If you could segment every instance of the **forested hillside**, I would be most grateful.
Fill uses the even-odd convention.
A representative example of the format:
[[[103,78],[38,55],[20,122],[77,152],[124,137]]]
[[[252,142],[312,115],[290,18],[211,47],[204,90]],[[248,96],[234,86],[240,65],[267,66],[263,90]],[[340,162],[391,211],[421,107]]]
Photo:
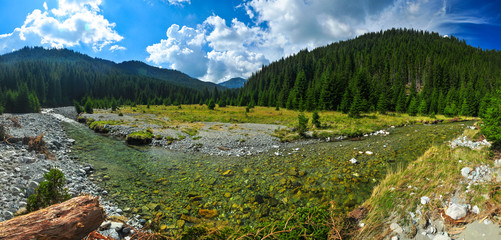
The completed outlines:
[[[407,112],[411,114],[439,114],[476,116],[483,111],[491,93],[498,87],[501,80],[501,51],[487,51],[472,47],[454,37],[443,37],[435,33],[411,30],[393,29],[364,35],[352,40],[336,43],[310,51],[304,50],[294,55],[271,64],[253,75],[239,94],[238,100],[240,104],[255,104],[263,106],[278,106],[292,109],[317,110],[339,110],[357,116],[362,112],[371,111],[385,111]]]
[[[140,62],[128,62],[120,64],[100,59],[95,59],[88,56],[64,49],[60,50],[54,49],[48,50],[41,48],[24,48],[15,52],[0,56],[0,111],[13,112],[27,112],[36,111],[42,106],[52,107],[72,105],[74,100],[83,102],[90,97],[97,107],[108,107],[113,101],[122,104],[179,104],[198,103],[202,100],[209,99],[217,85],[212,83],[206,83],[192,78],[178,71],[157,69]]]

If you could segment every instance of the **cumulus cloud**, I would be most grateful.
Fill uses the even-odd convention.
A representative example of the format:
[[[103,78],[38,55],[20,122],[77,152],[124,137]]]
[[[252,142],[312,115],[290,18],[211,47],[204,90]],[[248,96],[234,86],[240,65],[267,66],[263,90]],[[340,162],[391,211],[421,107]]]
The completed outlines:
[[[439,32],[445,34],[451,32],[451,25],[459,23],[485,23],[485,19],[479,18],[477,13],[452,13],[447,10],[454,2],[443,0],[354,0],[350,1],[338,0],[248,0],[236,7],[244,11],[252,21],[247,24],[237,19],[228,22],[216,15],[211,16],[195,28],[181,27],[175,24],[170,27],[166,39],[146,49],[150,55],[147,60],[156,64],[168,64],[172,67],[204,80],[219,82],[235,76],[248,77],[263,65],[306,48],[310,49],[341,40],[349,39],[368,32],[391,28],[412,28]],[[188,56],[198,60],[199,64],[190,63]],[[168,35],[171,29],[176,31],[177,35]]]
[[[27,45],[42,45],[56,48],[71,47],[79,45],[83,43],[90,46],[96,51],[100,51],[104,47],[120,41],[124,38],[114,30],[115,23],[111,23],[100,14],[100,7],[102,0],[59,0],[59,7],[49,10],[45,1],[43,5],[44,10],[36,9],[28,15],[22,26],[15,29],[12,33],[0,35],[0,51],[2,52],[13,47],[18,48]]]
[[[161,42],[147,47],[147,51],[150,55],[147,60],[156,64],[169,63],[169,67],[175,69],[185,72],[193,76],[203,76],[207,71],[208,60],[203,48],[202,50],[205,41],[203,32],[199,29],[195,29],[184,26],[181,29],[179,25],[173,24],[166,32],[167,40],[161,40]]]

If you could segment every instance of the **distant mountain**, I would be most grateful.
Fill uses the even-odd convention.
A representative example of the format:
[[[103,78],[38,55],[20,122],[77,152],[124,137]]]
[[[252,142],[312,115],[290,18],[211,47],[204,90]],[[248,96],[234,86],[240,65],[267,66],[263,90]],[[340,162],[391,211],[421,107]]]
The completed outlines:
[[[236,77],[226,81],[218,84],[218,85],[231,89],[236,88],[240,88],[244,86],[247,81],[244,79],[240,77]]]
[[[106,107],[114,98],[121,104],[189,104],[203,102],[207,99],[213,98],[213,94],[227,98],[225,87],[212,83],[198,80],[178,71],[153,67],[138,61],[131,61],[118,64],[114,62],[89,56],[65,49],[46,49],[39,47],[26,47],[17,51],[0,56],[0,112],[4,109],[11,112],[21,109],[15,104],[25,105],[28,101],[35,106],[38,101],[44,107],[71,105],[75,100],[79,101],[88,97],[98,101],[97,106]],[[219,90],[216,94],[214,88]]]
[[[186,74],[176,70],[164,69],[159,68],[151,66],[139,61],[127,61],[119,64],[118,63],[118,67],[131,74],[150,77],[166,81],[179,86],[188,87],[200,90],[207,88],[213,91],[214,87],[218,87],[218,90],[222,90],[226,88],[223,86],[218,86],[217,84],[210,82],[205,82],[191,77]]]

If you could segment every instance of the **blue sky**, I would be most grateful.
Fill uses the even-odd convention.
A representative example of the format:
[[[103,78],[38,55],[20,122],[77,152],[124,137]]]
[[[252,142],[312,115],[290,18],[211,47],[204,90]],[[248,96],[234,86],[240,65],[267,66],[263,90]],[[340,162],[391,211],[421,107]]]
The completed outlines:
[[[43,46],[49,48],[69,48],[92,56],[116,61],[139,60],[155,66],[177,69],[197,78],[207,81],[220,82],[233,77],[248,77],[262,66],[305,48],[311,49],[333,42],[349,39],[368,32],[391,28],[411,28],[438,32],[442,35],[453,35],[476,47],[501,50],[501,1],[441,0],[233,0],[30,0],[18,1],[0,0],[0,55],[27,46]]]

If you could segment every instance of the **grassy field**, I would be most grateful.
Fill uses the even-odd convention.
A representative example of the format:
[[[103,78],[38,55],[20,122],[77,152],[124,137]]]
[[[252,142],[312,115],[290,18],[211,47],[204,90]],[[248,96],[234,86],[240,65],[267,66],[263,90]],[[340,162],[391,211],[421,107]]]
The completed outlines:
[[[290,110],[284,109],[276,110],[270,107],[255,107],[246,112],[246,107],[227,106],[227,107],[210,110],[204,105],[161,106],[163,105],[146,107],[145,105],[133,107],[127,106],[122,107],[118,112],[124,114],[132,114],[148,116],[150,122],[172,127],[184,125],[192,123],[203,122],[242,123],[253,123],[282,125],[292,128],[298,124],[298,119],[299,111]],[[319,113],[322,127],[315,129],[311,123],[311,112],[304,112],[305,116],[309,118],[308,128],[314,131],[316,135],[323,137],[334,136],[355,136],[376,131],[385,128],[392,126],[401,126],[409,124],[414,124],[438,122],[444,121],[447,122],[459,120],[474,120],[474,118],[463,117],[455,118],[448,118],[442,115],[437,115],[433,117],[425,116],[410,116],[407,114],[400,114],[390,113],[385,115],[376,113],[366,114],[359,118],[350,118],[344,113],[332,111],[323,111]],[[287,135],[287,132],[281,132],[278,137]],[[155,119],[149,117],[153,114]],[[167,117],[168,121],[163,120]]]

